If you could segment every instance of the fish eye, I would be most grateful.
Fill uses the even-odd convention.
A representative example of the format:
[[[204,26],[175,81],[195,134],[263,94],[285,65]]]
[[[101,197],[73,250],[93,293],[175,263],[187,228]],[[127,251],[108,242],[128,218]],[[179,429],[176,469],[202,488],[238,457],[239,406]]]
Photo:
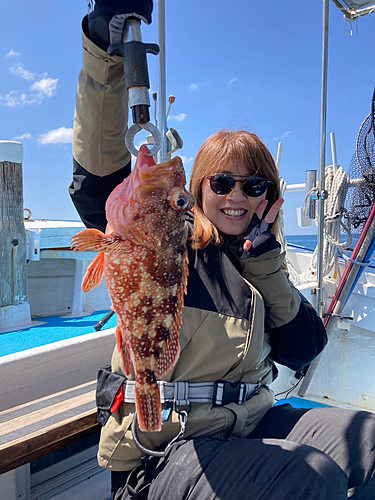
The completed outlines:
[[[184,210],[189,204],[189,198],[186,194],[182,194],[180,195],[179,195],[175,202],[176,208],[182,210]]]
[[[174,210],[179,211],[184,211],[188,210],[193,207],[194,203],[194,197],[183,189],[179,187],[174,187],[169,193],[168,199],[170,205]]]

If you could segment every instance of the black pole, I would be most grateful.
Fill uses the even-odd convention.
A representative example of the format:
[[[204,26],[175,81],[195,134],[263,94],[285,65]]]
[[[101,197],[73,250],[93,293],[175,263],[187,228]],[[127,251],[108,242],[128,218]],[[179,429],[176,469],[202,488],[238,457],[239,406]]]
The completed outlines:
[[[104,316],[94,327],[94,328],[96,331],[100,331],[105,324],[110,320],[115,313],[115,311],[112,311],[112,310]]]

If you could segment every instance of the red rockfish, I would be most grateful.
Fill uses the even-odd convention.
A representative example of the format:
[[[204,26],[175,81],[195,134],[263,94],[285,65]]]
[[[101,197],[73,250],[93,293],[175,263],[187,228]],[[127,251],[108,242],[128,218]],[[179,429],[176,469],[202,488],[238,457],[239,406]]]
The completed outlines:
[[[86,229],[72,238],[72,248],[81,251],[91,250],[100,252],[88,268],[81,287],[86,292],[99,285],[104,273],[107,286],[118,321],[116,333],[117,346],[122,356],[124,374],[129,377],[133,365],[135,377],[135,390],[136,408],[139,426],[142,431],[160,431],[162,427],[160,394],[157,381],[172,369],[179,356],[179,330],[182,320],[183,298],[186,291],[188,274],[187,237],[183,213],[194,206],[194,197],[184,188],[186,181],[181,159],[177,157],[165,163],[156,165],[153,157],[147,156],[148,146],[141,146],[134,169],[126,179],[112,191],[106,202],[107,228],[105,234],[95,229]]]

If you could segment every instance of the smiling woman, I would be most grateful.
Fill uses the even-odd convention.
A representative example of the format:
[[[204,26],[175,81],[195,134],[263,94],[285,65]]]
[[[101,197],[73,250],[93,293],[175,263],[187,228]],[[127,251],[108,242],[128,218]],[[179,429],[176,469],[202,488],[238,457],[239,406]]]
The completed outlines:
[[[239,235],[245,233],[248,226],[261,201],[267,199],[266,211],[260,215],[266,215],[272,205],[279,197],[279,175],[278,168],[268,149],[256,135],[242,130],[235,131],[229,130],[222,130],[208,139],[199,150],[194,162],[190,183],[190,191],[196,197],[194,231],[194,248],[205,248],[213,240],[219,245],[223,242],[219,232],[229,235]],[[220,194],[213,184],[213,176],[220,173],[231,174],[235,178],[242,177],[246,179],[250,176],[267,181],[267,190],[255,190],[252,194],[241,183],[235,182],[234,188],[225,194]]]
[[[211,178],[204,179],[202,186],[202,207],[205,214],[219,231],[228,235],[237,235],[244,234],[260,202],[266,198],[267,188],[259,195],[255,197],[250,196],[245,193],[243,186],[235,182],[233,189],[225,194],[219,194],[214,191]],[[247,169],[241,165],[239,166],[234,166],[229,169],[231,174],[235,177],[240,176],[242,179],[246,178]]]

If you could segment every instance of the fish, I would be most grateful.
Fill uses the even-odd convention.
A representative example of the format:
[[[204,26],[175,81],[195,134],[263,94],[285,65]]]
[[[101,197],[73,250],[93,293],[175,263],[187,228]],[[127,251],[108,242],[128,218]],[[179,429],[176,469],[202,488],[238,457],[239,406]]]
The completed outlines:
[[[148,148],[144,144],[140,148],[134,168],[129,176],[111,192],[106,203],[107,226],[105,233],[95,229],[86,229],[72,237],[72,249],[80,251],[92,250],[100,252],[88,267],[82,283],[82,291],[87,292],[100,284],[104,276],[118,322],[116,330],[117,347],[121,354],[123,372],[129,378],[133,366],[135,381],[135,401],[138,424],[141,431],[150,432],[161,431],[162,425],[160,392],[157,384],[175,365],[179,356],[179,332],[188,277],[187,231],[183,214],[194,206],[195,198],[185,188],[186,180],[182,160],[178,156],[157,166],[152,156],[147,156]]]

